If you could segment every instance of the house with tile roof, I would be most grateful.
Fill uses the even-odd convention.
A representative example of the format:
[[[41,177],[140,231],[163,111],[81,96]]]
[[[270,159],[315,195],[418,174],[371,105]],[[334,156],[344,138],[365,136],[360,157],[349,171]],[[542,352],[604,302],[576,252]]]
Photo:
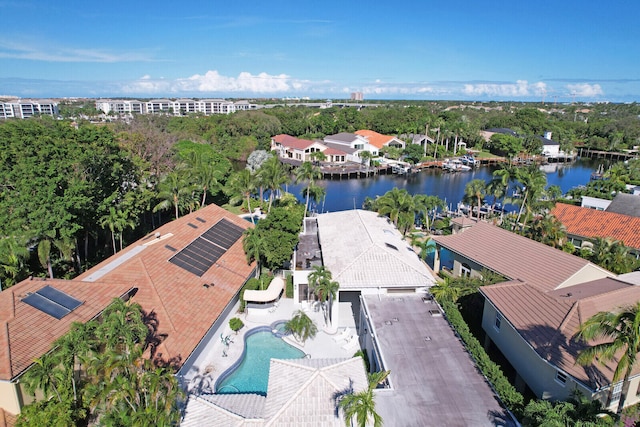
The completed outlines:
[[[620,241],[632,251],[637,257],[640,253],[640,217],[613,212],[608,208],[604,211],[561,203],[556,203],[555,207],[551,210],[551,214],[557,218],[564,226],[571,242],[578,247],[583,246],[585,242],[589,242],[596,238],[612,238]],[[630,195],[630,197],[639,197]]]
[[[397,137],[393,136],[384,135],[371,130],[359,130],[354,133],[357,135],[364,136],[368,140],[370,144],[376,147],[380,150],[384,147],[388,147],[405,148],[405,142]]]
[[[16,415],[24,405],[31,403],[34,399],[25,390],[20,378],[30,367],[35,359],[48,352],[55,341],[66,333],[74,322],[86,322],[100,315],[114,298],[128,299],[134,291],[134,285],[130,283],[116,283],[103,284],[93,283],[85,284],[73,281],[57,279],[30,278],[0,292],[0,370],[0,408],[10,414]],[[55,311],[55,304],[40,293],[63,294],[81,303],[72,310]],[[46,309],[54,304],[54,311],[44,311],[38,307]]]
[[[190,395],[181,425],[185,427],[209,425],[232,426],[274,426],[292,427],[301,425],[322,427],[329,426],[342,427],[344,423],[342,412],[337,410],[337,402],[339,397],[349,392],[359,392],[367,389],[368,383],[363,361],[360,356],[349,359],[293,359],[289,360],[271,359],[269,371],[268,389],[266,396],[247,394],[226,395],[222,394],[212,394]]]
[[[379,154],[379,148],[369,142],[367,137],[353,133],[342,132],[337,134],[325,136],[323,143],[328,147],[344,151],[348,153],[346,161],[350,161],[360,163],[362,159],[359,155],[360,152],[366,151],[370,152],[372,156],[377,157]]]
[[[538,397],[551,400],[568,400],[576,390],[589,399],[601,401],[604,407],[615,411],[621,398],[622,382],[612,384],[616,361],[609,362],[605,365],[596,363],[584,367],[576,363],[577,354],[588,346],[575,337],[581,323],[601,311],[614,311],[640,299],[639,272],[615,277],[609,277],[586,282],[555,290],[543,291],[532,283],[517,280],[479,288],[485,298],[482,325],[487,337],[485,344],[497,346],[516,371],[516,386],[522,389],[526,385]],[[640,367],[636,367],[632,373],[629,391],[624,406],[640,403]]]
[[[576,364],[576,356],[586,345],[574,337],[581,323],[600,311],[611,311],[640,300],[640,273],[617,276],[585,260],[483,222],[464,227],[455,235],[433,237],[437,244],[436,269],[444,249],[453,254],[452,275],[480,275],[484,268],[504,276],[507,282],[483,287],[479,290],[485,299],[482,326],[486,336],[485,347],[496,346],[516,371],[515,384],[521,391],[528,387],[537,397],[554,400],[568,399],[576,389],[589,398],[600,400],[606,407],[615,409],[620,398],[621,383],[611,384],[616,364],[581,366]],[[632,391],[640,386],[640,368],[633,373]],[[625,406],[638,403],[640,398],[636,393],[629,393]]]
[[[472,224],[467,223],[458,233],[446,236],[433,236],[437,248],[433,271],[440,272],[443,254],[452,259],[451,273],[455,276],[480,276],[483,269],[494,272],[509,280],[523,280],[544,291],[563,288],[590,280],[614,276],[614,274],[584,259],[553,248],[480,220]]]
[[[273,137],[271,141],[271,150],[277,152],[279,157],[289,159],[298,160],[302,162],[311,160],[310,155],[315,152],[324,152],[328,147],[317,141],[313,141],[301,139],[285,134],[280,134]]]
[[[0,396],[5,396],[4,390],[16,390],[14,401],[3,408],[16,414],[26,401],[18,383],[19,377],[31,364],[33,360],[46,352],[56,338],[66,333],[72,321],[87,321],[99,315],[113,298],[130,295],[154,321],[158,342],[151,350],[150,357],[177,367],[179,376],[190,370],[198,357],[205,349],[228,314],[235,308],[240,290],[244,284],[255,272],[255,262],[248,265],[242,245],[242,233],[252,224],[215,205],[210,205],[166,224],[72,280],[26,280],[0,293],[0,319],[8,332],[0,336]],[[47,284],[83,303],[58,321],[25,302],[25,298]]]

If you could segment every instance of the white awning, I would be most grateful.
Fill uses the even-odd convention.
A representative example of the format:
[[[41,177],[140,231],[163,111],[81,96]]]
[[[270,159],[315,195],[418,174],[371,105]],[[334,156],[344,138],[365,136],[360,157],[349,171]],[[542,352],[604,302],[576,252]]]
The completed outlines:
[[[273,301],[277,299],[284,288],[285,282],[283,278],[279,277],[274,277],[266,290],[245,290],[243,298],[245,301],[256,302],[268,302]]]

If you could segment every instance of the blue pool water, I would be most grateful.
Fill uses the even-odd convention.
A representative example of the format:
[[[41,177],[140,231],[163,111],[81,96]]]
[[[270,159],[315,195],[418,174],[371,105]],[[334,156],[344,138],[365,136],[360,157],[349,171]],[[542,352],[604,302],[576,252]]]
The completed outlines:
[[[296,359],[305,357],[304,352],[288,344],[272,333],[270,329],[253,333],[249,332],[245,342],[245,350],[240,364],[229,373],[222,374],[222,379],[216,386],[216,393],[221,394],[248,393],[255,393],[265,395],[267,391],[270,359]],[[280,325],[275,329],[281,329]]]

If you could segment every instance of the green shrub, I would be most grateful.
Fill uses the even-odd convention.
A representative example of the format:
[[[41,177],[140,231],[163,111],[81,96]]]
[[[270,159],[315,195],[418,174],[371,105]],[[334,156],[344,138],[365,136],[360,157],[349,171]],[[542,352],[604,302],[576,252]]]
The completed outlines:
[[[286,280],[285,296],[288,298],[293,298],[293,276],[291,275],[287,275]]]
[[[524,398],[507,379],[499,366],[491,360],[480,343],[471,333],[467,325],[458,309],[454,303],[447,301],[442,301],[442,306],[450,323],[464,342],[467,349],[475,360],[478,367],[493,386],[496,392],[506,407],[517,415],[522,413]]]
[[[242,320],[238,318],[234,317],[229,320],[229,325],[232,330],[237,334],[238,331],[244,327],[244,324]]]

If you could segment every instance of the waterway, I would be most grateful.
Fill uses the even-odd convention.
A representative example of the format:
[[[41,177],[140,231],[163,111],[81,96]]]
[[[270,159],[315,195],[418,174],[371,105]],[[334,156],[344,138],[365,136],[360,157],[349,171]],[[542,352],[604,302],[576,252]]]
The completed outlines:
[[[320,180],[315,182],[326,189],[326,198],[324,202],[309,207],[318,212],[329,212],[361,208],[366,197],[374,198],[383,194],[395,187],[405,189],[411,194],[424,194],[438,196],[450,206],[455,207],[463,197],[466,184],[474,179],[481,179],[487,182],[492,179],[492,173],[498,167],[484,166],[468,172],[445,173],[438,169],[431,169],[408,175],[381,175],[367,178],[338,180]],[[575,187],[585,185],[589,182],[592,173],[596,171],[600,165],[608,166],[607,160],[583,158],[570,163],[557,163],[541,166],[547,175],[547,186],[556,185],[560,187],[563,194]],[[294,194],[302,201],[301,191],[302,185],[289,186],[288,191]]]

